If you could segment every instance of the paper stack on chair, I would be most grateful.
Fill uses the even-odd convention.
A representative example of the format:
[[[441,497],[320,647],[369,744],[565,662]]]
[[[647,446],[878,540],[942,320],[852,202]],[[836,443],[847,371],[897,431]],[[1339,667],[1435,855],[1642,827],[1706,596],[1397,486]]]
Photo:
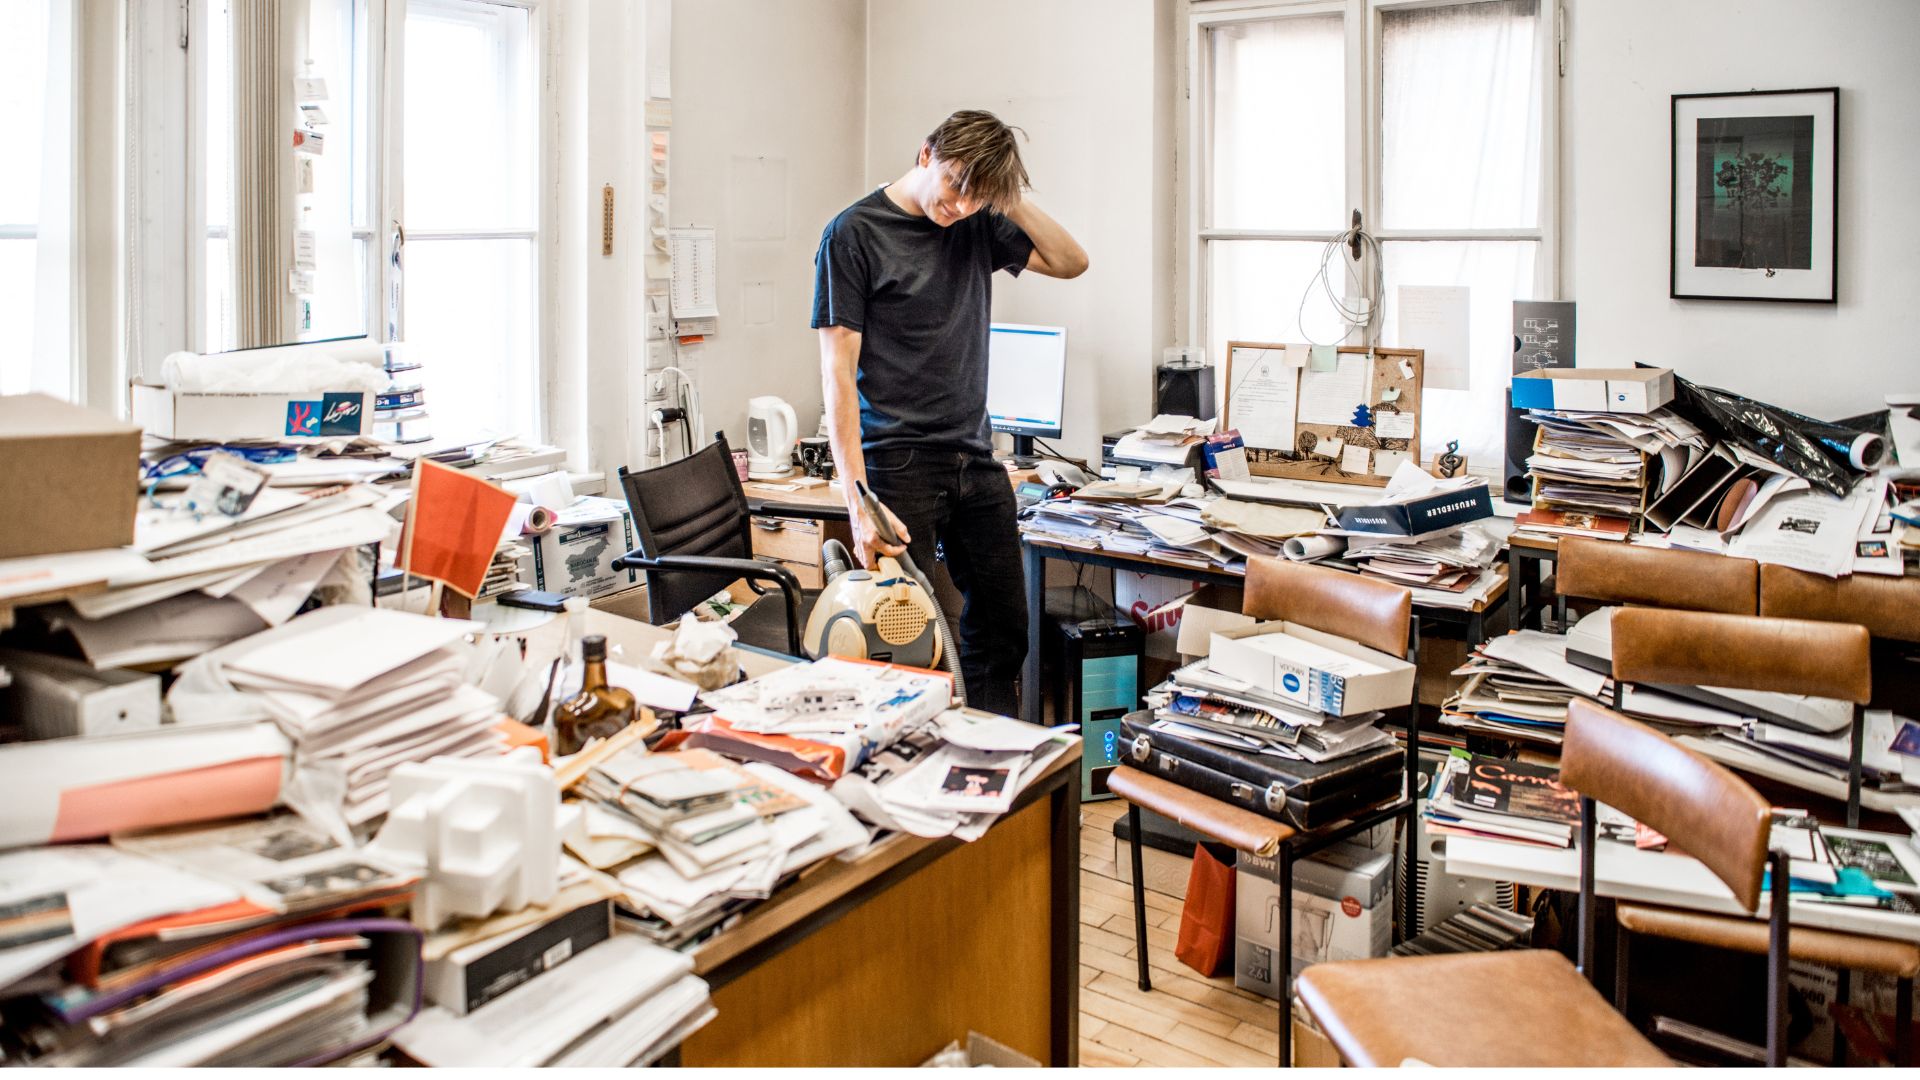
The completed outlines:
[[[1013,803],[1021,790],[1075,743],[1077,736],[970,709],[956,709],[942,714],[937,721],[912,730],[856,772],[840,779],[831,794],[875,827],[926,837],[952,836],[969,841],[979,838]]]
[[[1145,695],[1158,721],[1178,725],[1177,734],[1237,749],[1297,760],[1324,762],[1394,742],[1392,736],[1375,725],[1384,716],[1378,710],[1340,718],[1297,706],[1243,682],[1214,672],[1204,659],[1176,670],[1171,677]]]
[[[191,661],[168,695],[177,717],[188,723],[199,717],[264,714],[275,720],[295,745],[295,773],[285,798],[313,820],[332,823],[337,834],[387,811],[387,775],[395,765],[443,756],[483,756],[499,753],[503,742],[495,727],[501,718],[499,700],[467,683],[469,652],[463,640],[478,624],[373,608],[334,606],[317,610]]]
[[[1572,846],[1574,830],[1580,820],[1579,795],[1560,784],[1558,769],[1511,760],[1502,760],[1455,750],[1436,775],[1422,811],[1430,831],[1446,835],[1477,836],[1562,848]]]

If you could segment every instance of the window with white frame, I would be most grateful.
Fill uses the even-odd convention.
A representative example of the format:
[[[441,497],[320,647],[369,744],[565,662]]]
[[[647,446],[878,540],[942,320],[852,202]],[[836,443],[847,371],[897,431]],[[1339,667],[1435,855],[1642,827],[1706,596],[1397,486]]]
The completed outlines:
[[[540,93],[535,0],[312,0],[300,74],[325,79],[324,152],[308,160],[313,173],[298,195],[300,228],[314,234],[316,251],[292,341],[361,335],[404,341],[407,360],[420,363],[431,430],[438,436],[541,435],[538,312]],[[201,302],[205,349],[234,347],[235,272],[228,239],[234,212],[232,134],[236,82],[226,3],[213,0],[206,33],[205,156],[201,178],[207,234]],[[398,121],[381,131],[382,117]]]
[[[0,395],[40,391],[74,399],[80,393],[71,340],[74,114],[72,79],[74,22],[71,0],[8,0],[0,5],[0,159],[6,162],[0,169]]]
[[[1305,342],[1360,341],[1316,283],[1329,238],[1350,227],[1353,210],[1379,245],[1379,266],[1356,266],[1337,253],[1327,270],[1329,285],[1349,303],[1380,283],[1376,344],[1423,347],[1398,338],[1398,292],[1403,285],[1467,286],[1469,293],[1469,388],[1425,390],[1422,447],[1429,458],[1454,437],[1478,469],[1496,466],[1504,446],[1504,391],[1511,371],[1511,302],[1554,295],[1553,0],[1412,0],[1322,0],[1315,2],[1194,4],[1190,56],[1194,172],[1190,178],[1193,315],[1210,356],[1223,358],[1226,340]]]

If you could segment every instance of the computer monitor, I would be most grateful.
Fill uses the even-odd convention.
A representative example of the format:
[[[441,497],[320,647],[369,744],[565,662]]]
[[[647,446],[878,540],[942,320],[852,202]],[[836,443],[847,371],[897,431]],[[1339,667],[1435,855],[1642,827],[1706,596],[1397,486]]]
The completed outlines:
[[[1034,457],[1033,437],[1058,438],[1062,433],[1066,355],[1066,328],[994,322],[990,327],[987,408],[992,430],[1013,434],[1016,461]]]

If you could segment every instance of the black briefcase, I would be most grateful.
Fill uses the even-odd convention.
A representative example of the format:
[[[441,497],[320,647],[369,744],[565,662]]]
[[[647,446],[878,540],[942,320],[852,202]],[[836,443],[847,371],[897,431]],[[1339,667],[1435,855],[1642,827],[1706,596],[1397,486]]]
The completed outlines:
[[[1147,711],[1123,718],[1122,756],[1127,764],[1214,798],[1306,831],[1333,823],[1399,797],[1404,783],[1404,753],[1396,746],[1384,746],[1327,762],[1313,763],[1244,752],[1148,729],[1155,718]]]

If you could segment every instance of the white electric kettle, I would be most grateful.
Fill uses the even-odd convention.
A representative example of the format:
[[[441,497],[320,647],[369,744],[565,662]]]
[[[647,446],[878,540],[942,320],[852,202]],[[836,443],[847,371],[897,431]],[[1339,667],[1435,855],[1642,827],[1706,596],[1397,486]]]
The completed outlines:
[[[749,477],[753,479],[777,479],[787,476],[790,470],[790,461],[797,442],[797,417],[792,407],[782,399],[772,396],[762,396],[748,399],[748,418]]]

